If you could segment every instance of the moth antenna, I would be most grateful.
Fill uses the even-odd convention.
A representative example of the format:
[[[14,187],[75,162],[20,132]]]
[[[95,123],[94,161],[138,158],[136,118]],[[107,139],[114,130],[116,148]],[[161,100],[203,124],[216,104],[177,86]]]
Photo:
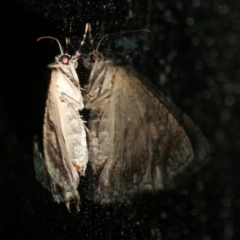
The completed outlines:
[[[81,48],[85,42],[87,34],[87,33],[91,31],[91,27],[90,23],[86,23],[84,35],[83,34],[83,39],[80,44],[80,50]]]
[[[96,49],[96,52],[98,52],[98,48],[99,48],[101,43],[104,39],[108,37],[108,35],[104,35],[106,36],[103,36],[101,40],[100,40]]]
[[[69,37],[66,37],[65,39],[66,45],[70,45],[71,43],[71,41]]]
[[[68,48],[71,44],[71,41],[69,37],[66,37],[65,40],[67,50]]]
[[[110,44],[111,45],[114,39],[114,37],[110,42],[107,48],[107,52],[110,48]]]
[[[123,31],[115,33],[109,34],[107,34],[104,36],[102,38],[99,42],[97,47],[96,52],[98,52],[98,48],[99,48],[102,41],[106,38],[110,36],[119,35],[127,33],[142,32],[146,32],[150,33],[152,31],[145,29],[141,29],[139,30],[135,30]]]
[[[76,52],[77,53],[75,54],[80,53],[81,48],[84,44],[87,36],[87,33],[91,31],[91,27],[90,23],[86,23],[85,30],[83,37],[83,39],[80,43],[80,47],[79,48]]]
[[[56,41],[57,41],[58,44],[60,49],[61,55],[64,55],[63,49],[58,39],[50,36],[44,36],[37,39],[37,41],[39,41],[43,39],[52,39]]]
[[[89,32],[89,38],[92,49],[94,49],[93,44],[92,33],[92,29],[90,23],[89,25],[89,29],[88,34]]]

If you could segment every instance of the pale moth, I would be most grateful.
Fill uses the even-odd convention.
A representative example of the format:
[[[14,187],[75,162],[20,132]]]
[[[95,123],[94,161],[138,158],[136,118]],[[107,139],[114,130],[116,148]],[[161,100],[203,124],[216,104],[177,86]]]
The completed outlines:
[[[88,152],[86,138],[86,128],[79,112],[84,108],[82,96],[78,77],[75,68],[80,55],[79,50],[72,56],[64,53],[58,40],[51,37],[42,37],[37,40],[45,38],[50,38],[57,41],[60,48],[61,54],[55,57],[55,62],[49,65],[52,70],[50,83],[49,84],[44,118],[43,133],[43,137],[44,159],[38,148],[36,140],[34,144],[35,160],[35,167],[37,179],[52,192],[55,201],[60,202],[65,202],[68,209],[70,209],[70,201],[74,202],[78,211],[80,208],[80,197],[77,189],[80,181],[80,176],[85,176],[85,173],[88,161]]]

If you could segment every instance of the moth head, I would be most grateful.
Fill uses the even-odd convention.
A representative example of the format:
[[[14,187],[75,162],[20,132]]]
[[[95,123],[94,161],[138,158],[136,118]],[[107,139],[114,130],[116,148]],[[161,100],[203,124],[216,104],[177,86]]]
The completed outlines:
[[[66,65],[69,65],[69,63],[73,64],[74,68],[77,68],[78,64],[78,62],[77,61],[80,55],[80,52],[78,51],[72,56],[68,54],[63,52],[63,48],[58,39],[50,36],[45,36],[37,39],[37,41],[39,41],[43,39],[52,39],[56,41],[58,43],[60,51],[60,55],[55,58],[56,62],[56,63],[60,64],[59,63]],[[56,64],[52,64],[48,67],[54,67],[55,65]],[[68,41],[69,43],[69,40]]]
[[[58,62],[59,62],[65,65],[69,65],[69,63],[73,64],[74,68],[76,69],[78,65],[78,64],[77,60],[79,59],[74,56],[71,56],[67,54],[65,54],[63,55],[58,56],[58,60],[57,58]]]
[[[94,52],[91,52],[88,56],[83,58],[83,63],[85,68],[90,69],[92,69],[94,64],[94,63],[99,62],[103,60],[104,61],[108,59],[103,55],[103,54],[96,51],[92,51]]]
[[[68,65],[71,57],[69,55],[65,54],[66,55],[61,55],[59,60],[60,60],[61,63],[67,65]]]

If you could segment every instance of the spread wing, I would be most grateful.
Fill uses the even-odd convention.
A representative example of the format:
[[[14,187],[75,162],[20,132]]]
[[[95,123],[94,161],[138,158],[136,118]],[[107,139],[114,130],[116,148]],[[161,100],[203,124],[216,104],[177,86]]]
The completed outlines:
[[[125,68],[115,66],[110,62],[101,61],[96,62],[92,70],[87,89],[86,102],[85,107],[90,109],[89,129],[91,134],[89,140],[89,151],[90,163],[97,177],[97,181],[95,181],[94,195],[96,200],[104,203],[107,202],[127,200],[136,193],[140,193],[146,191],[153,191],[167,187],[178,173],[183,172],[187,166],[191,165],[196,157],[201,162],[206,155],[200,153],[200,148],[202,152],[208,152],[208,145],[200,130],[195,125],[187,124],[192,121],[185,115],[181,115],[175,107],[169,103],[167,108],[145,85],[137,75],[129,73]],[[200,138],[193,136],[197,132]],[[187,125],[187,131],[184,130],[184,125]],[[191,143],[193,137],[194,144]]]
[[[150,91],[154,97],[158,99],[161,104],[169,111],[177,121],[184,129],[190,140],[192,147],[194,151],[194,169],[200,168],[208,159],[209,161],[210,154],[212,151],[207,141],[199,127],[184,113],[169,99],[161,92],[157,90],[149,80],[141,76],[137,77],[149,92]]]

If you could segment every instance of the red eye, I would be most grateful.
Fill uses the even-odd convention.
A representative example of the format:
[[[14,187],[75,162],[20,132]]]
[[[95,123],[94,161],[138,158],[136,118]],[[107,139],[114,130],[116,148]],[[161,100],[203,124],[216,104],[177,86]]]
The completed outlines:
[[[69,58],[70,60],[69,56],[64,55],[63,57],[62,55],[61,62],[64,64],[68,64],[69,62]]]
[[[91,55],[91,61],[94,62],[96,61],[98,57],[96,56],[98,55]]]

